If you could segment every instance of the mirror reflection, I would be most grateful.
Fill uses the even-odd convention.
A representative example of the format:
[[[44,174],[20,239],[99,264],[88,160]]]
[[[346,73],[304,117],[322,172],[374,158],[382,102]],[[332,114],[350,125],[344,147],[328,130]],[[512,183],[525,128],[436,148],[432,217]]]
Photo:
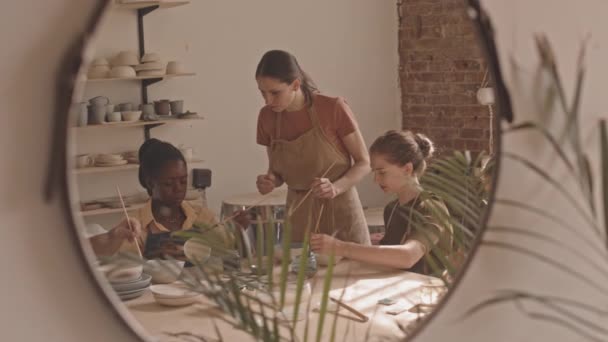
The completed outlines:
[[[299,340],[331,340],[333,336],[350,336],[351,340],[399,339],[409,335],[427,315],[438,307],[465,263],[488,210],[496,155],[492,82],[463,3],[456,7],[453,1],[439,1],[434,8],[413,0],[390,3],[346,2],[327,5],[332,21],[306,5],[248,4],[236,14],[234,5],[178,1],[116,1],[106,12],[93,43],[94,55],[80,79],[84,87],[81,98],[74,98],[70,122],[71,182],[76,221],[98,260],[92,267],[104,274],[112,289],[111,293],[151,335],[166,340],[253,338]],[[306,15],[306,22],[319,22],[307,32],[290,26],[294,9]],[[345,37],[336,27],[343,27],[351,33]],[[230,25],[221,17],[233,15]],[[400,54],[397,62],[393,55],[395,47]]]

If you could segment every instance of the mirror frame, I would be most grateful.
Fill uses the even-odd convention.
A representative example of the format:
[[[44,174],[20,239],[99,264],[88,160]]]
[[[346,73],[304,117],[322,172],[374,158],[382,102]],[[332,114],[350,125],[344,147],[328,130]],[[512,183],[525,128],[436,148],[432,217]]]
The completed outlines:
[[[67,171],[71,162],[70,153],[69,124],[71,103],[74,96],[84,85],[78,83],[78,78],[90,61],[86,52],[91,49],[93,38],[103,17],[109,10],[114,0],[97,0],[96,4],[84,31],[79,34],[64,55],[63,61],[56,74],[56,84],[54,116],[55,118],[48,164],[47,177],[43,191],[43,197],[47,203],[57,196],[62,203],[62,209],[75,234],[71,238],[82,259],[82,264],[97,291],[111,307],[116,316],[128,330],[134,333],[134,337],[142,341],[152,341],[146,330],[130,313],[114,293],[102,274],[94,269],[95,256],[82,231],[77,227],[84,224],[83,219],[74,214],[70,189],[75,189],[74,180]],[[513,122],[513,115],[510,96],[502,76],[498,54],[494,38],[494,32],[489,16],[481,6],[480,0],[466,0],[464,4],[476,32],[480,46],[488,64],[488,71],[493,80],[496,100],[496,114],[493,128],[498,134],[495,148],[496,154],[500,156],[502,149],[502,136],[500,126],[502,120]],[[472,249],[455,279],[451,290],[446,294],[437,307],[414,328],[406,340],[413,341],[416,337],[448,303],[461,282],[478,250],[493,208],[501,164],[501,158],[496,158],[495,170],[492,176],[491,185],[494,190],[490,195],[488,210],[485,211],[481,228],[474,241]]]

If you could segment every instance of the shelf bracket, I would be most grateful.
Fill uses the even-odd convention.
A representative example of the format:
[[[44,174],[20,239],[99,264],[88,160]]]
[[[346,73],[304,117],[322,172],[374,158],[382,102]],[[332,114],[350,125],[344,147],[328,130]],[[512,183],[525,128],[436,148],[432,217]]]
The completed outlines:
[[[151,129],[162,125],[165,123],[159,123],[157,124],[148,125],[144,126],[144,138],[146,141],[150,139],[151,137],[150,133]]]

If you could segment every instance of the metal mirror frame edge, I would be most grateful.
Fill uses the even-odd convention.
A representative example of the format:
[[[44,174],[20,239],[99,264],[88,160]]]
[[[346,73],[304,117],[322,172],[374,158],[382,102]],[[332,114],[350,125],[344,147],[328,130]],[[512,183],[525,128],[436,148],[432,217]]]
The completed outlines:
[[[69,161],[69,127],[68,122],[70,106],[77,86],[77,77],[81,72],[85,61],[84,52],[90,47],[91,41],[105,13],[110,10],[113,0],[98,0],[84,31],[80,33],[65,54],[57,73],[56,80],[54,127],[48,164],[47,177],[43,190],[43,197],[47,203],[58,197],[62,202],[62,208],[69,224],[75,233],[72,240],[81,257],[82,265],[97,291],[112,308],[115,315],[127,329],[133,333],[133,337],[143,341],[153,341],[147,332],[122,304],[109,285],[102,281],[102,275],[92,267],[95,256],[84,235],[78,228],[78,224],[83,224],[82,219],[75,216],[70,197],[70,176],[67,171]],[[501,121],[513,122],[513,115],[509,92],[503,80],[497,51],[494,39],[494,33],[489,16],[482,7],[479,0],[466,0],[467,12],[474,26],[482,51],[486,58],[490,75],[493,79],[496,96],[496,120],[494,120],[494,129],[498,134],[495,151],[499,157],[502,151]],[[406,340],[413,341],[416,337],[448,303],[464,277],[468,268],[478,249],[494,206],[495,191],[500,173],[501,158],[496,158],[496,166],[492,178],[492,191],[489,201],[489,208],[484,215],[481,229],[474,242],[474,246],[464,263],[462,269],[456,277],[451,291],[448,292],[439,305],[416,326]]]

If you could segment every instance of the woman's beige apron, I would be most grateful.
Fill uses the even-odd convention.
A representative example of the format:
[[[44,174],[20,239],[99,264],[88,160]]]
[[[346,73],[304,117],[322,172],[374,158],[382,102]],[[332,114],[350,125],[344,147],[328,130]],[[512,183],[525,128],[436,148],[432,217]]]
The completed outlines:
[[[312,124],[312,128],[294,140],[288,141],[280,139],[280,130],[282,113],[277,113],[276,132],[272,139],[269,158],[271,171],[280,176],[288,186],[287,203],[287,213],[303,199],[315,178],[321,177],[333,163],[332,168],[324,177],[334,182],[343,176],[351,167],[351,160],[337,150],[324,134],[319,124],[314,108],[308,110]],[[336,237],[341,240],[354,242],[367,245],[371,244],[369,232],[360,200],[354,186],[332,199],[318,199],[313,194],[309,195],[288,219],[291,225],[293,242],[302,242],[307,228],[313,232],[322,206],[324,206],[319,227],[319,232],[330,235],[337,231]]]

